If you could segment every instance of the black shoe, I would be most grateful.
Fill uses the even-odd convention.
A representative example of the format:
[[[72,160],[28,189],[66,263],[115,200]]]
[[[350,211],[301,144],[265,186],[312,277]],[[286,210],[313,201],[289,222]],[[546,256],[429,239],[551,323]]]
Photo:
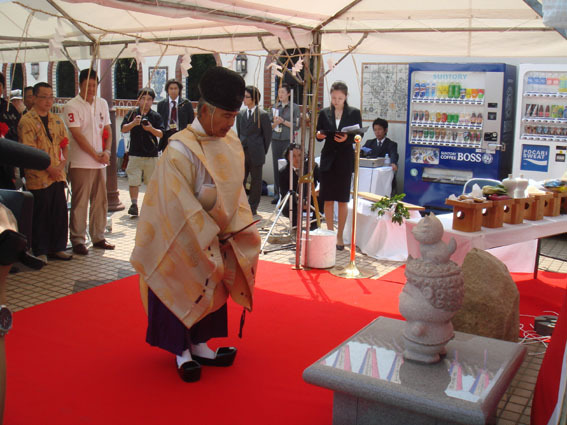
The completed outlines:
[[[200,380],[201,374],[201,365],[197,362],[193,360],[181,364],[183,365],[177,367],[178,374],[184,382],[196,382]],[[177,366],[177,360],[174,361]]]
[[[234,347],[221,347],[216,350],[215,358],[211,359],[194,355],[192,355],[193,359],[198,361],[202,365],[208,366],[227,367],[232,365],[237,353],[237,349]]]
[[[137,204],[131,204],[130,208],[128,210],[128,214],[132,216],[138,216],[139,214],[138,208]]]
[[[274,198],[271,202],[271,204],[276,205],[278,203],[279,199],[280,198]]]
[[[40,270],[45,264],[41,259],[33,255],[28,251],[24,251],[19,257],[19,261],[23,264],[35,270]]]

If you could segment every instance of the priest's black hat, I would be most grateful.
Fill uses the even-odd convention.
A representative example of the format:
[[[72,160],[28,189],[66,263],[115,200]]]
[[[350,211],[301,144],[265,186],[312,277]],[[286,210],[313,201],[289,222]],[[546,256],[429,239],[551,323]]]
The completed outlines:
[[[208,69],[202,77],[199,83],[199,88],[201,96],[205,101],[216,107],[229,111],[239,111],[244,98],[245,85],[245,81],[238,73],[223,67],[216,66]]]

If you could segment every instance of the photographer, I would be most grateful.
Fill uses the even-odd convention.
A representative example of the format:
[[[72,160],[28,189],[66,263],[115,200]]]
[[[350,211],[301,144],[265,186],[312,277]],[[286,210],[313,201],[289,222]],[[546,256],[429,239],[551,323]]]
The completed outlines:
[[[158,157],[158,138],[162,138],[164,129],[161,116],[156,112],[151,109],[155,96],[153,89],[147,88],[142,88],[138,93],[138,107],[126,115],[121,126],[121,130],[124,134],[130,132],[129,162],[126,170],[128,175],[129,189],[131,200],[131,205],[127,213],[133,216],[138,216],[138,207],[137,203],[138,199],[139,187],[143,181],[147,185],[153,173]]]

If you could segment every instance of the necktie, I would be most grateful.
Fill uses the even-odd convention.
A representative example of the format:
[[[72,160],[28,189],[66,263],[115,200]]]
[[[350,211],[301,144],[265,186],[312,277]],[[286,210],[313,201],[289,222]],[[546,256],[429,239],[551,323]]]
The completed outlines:
[[[251,120],[252,116],[252,110],[249,109],[248,112],[248,120]]]
[[[175,123],[176,123],[177,119],[177,110],[176,101],[172,101],[172,107],[170,117],[170,122]]]

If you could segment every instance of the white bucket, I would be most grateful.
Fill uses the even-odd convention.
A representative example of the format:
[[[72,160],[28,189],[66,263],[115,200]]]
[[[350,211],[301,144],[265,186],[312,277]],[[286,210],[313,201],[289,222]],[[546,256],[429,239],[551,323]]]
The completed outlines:
[[[307,250],[307,262],[305,256],[306,248],[305,233],[303,233],[302,244],[302,264],[308,267],[321,269],[334,267],[336,260],[336,231],[325,230],[319,228],[309,233],[309,242]]]

